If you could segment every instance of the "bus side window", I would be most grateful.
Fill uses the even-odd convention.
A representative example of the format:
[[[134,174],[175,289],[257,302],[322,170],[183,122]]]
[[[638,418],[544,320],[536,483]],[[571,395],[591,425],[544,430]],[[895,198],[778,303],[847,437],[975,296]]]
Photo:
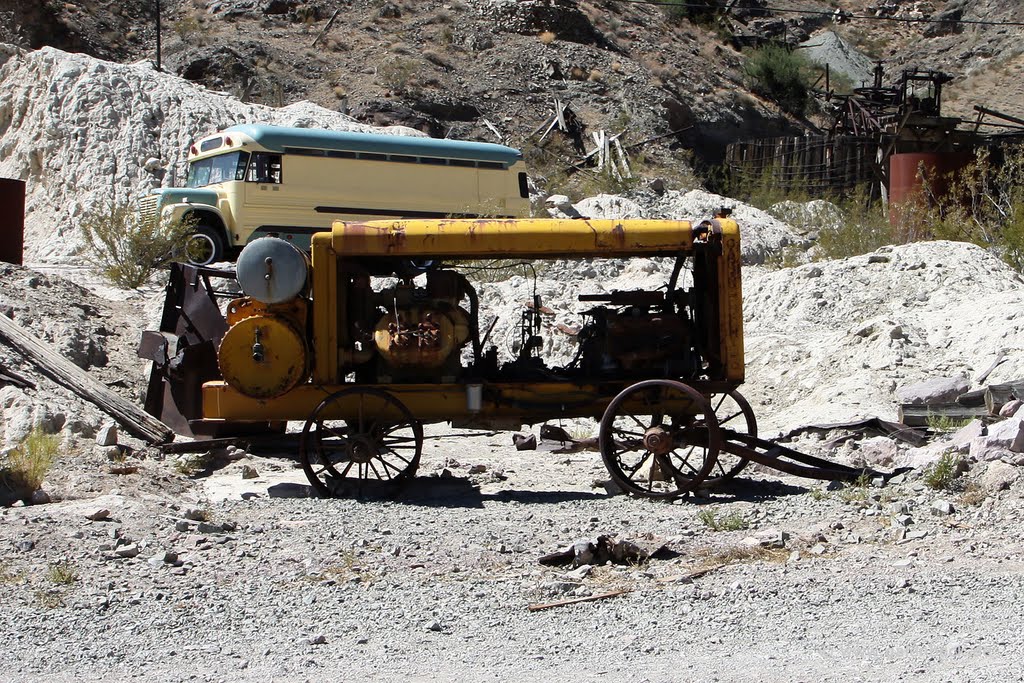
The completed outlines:
[[[281,155],[264,153],[254,153],[246,177],[247,182],[280,184],[282,180],[282,164]]]

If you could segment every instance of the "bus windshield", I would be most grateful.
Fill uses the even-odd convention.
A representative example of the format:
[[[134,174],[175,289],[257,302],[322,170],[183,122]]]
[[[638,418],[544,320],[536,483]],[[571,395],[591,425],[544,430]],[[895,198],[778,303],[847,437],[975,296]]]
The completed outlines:
[[[197,188],[220,182],[243,179],[250,154],[246,152],[233,152],[204,159],[190,163],[186,186],[190,188]]]

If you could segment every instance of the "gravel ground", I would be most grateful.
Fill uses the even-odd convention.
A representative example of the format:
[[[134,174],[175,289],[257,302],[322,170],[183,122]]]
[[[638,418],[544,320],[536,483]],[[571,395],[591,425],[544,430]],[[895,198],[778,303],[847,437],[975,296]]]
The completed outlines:
[[[610,495],[592,483],[605,477],[597,453],[515,452],[506,434],[428,438],[419,477],[397,501],[317,500],[267,495],[301,490],[302,474],[288,461],[250,456],[220,463],[204,476],[185,477],[165,462],[141,461],[136,474],[117,476],[96,471],[92,496],[0,512],[0,555],[7,626],[0,633],[0,681],[168,680],[231,681],[297,680],[529,680],[565,676],[578,680],[721,681],[992,681],[1024,678],[1019,612],[1024,601],[1021,489],[1017,487],[972,503],[947,495],[957,511],[946,517],[929,513],[937,494],[914,480],[882,489],[846,488],[755,473],[713,497],[667,504]],[[602,532],[625,539],[664,538],[669,549],[646,563],[579,570],[540,566],[539,555]],[[631,591],[609,599],[529,612],[529,604],[618,590]],[[744,539],[772,537],[777,531],[788,535],[783,549],[750,549]],[[713,531],[704,520],[711,517],[748,526],[747,530]],[[117,543],[138,547],[136,557],[115,557]],[[239,471],[246,464],[257,467],[259,478],[243,480]],[[727,564],[693,579],[681,578],[694,569]],[[86,515],[109,509],[109,519],[91,522]]]

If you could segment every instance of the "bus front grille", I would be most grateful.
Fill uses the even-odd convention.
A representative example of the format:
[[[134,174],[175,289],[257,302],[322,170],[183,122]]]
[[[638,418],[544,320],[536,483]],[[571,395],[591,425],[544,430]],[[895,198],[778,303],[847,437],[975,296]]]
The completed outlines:
[[[142,219],[148,221],[157,219],[157,212],[159,200],[159,195],[155,194],[150,194],[139,199],[137,206],[138,211]]]

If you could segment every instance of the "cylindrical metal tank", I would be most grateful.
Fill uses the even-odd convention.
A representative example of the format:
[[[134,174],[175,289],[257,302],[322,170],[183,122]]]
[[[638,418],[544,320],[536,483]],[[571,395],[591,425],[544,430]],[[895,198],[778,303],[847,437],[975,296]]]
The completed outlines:
[[[942,153],[904,153],[891,155],[890,160],[889,191],[890,220],[893,225],[898,224],[907,205],[923,202],[927,203],[930,197],[942,198],[948,195],[950,188],[950,178],[951,174],[967,166],[975,158],[971,152],[946,152]],[[928,195],[923,191],[926,185],[928,189]],[[923,177],[918,171],[924,170]]]
[[[22,265],[23,259],[25,193],[26,185],[24,181],[0,178],[0,261]]]

